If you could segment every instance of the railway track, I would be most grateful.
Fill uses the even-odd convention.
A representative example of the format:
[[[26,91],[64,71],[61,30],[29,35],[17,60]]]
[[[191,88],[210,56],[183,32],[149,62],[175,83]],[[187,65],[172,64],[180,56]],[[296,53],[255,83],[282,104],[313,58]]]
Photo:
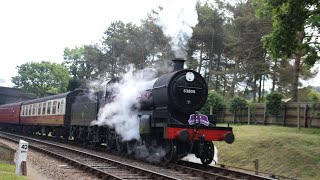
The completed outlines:
[[[171,163],[164,166],[158,166],[158,168],[165,168],[173,174],[173,176],[169,176],[165,174],[154,172],[154,171],[127,164],[104,157],[91,153],[57,144],[47,140],[42,140],[4,132],[0,132],[0,137],[17,142],[21,139],[28,141],[30,147],[36,150],[60,159],[76,167],[85,171],[88,171],[100,178],[105,179],[250,179],[248,180],[272,179],[272,178],[260,176],[232,170],[210,166],[202,166],[204,165],[185,161],[180,161],[177,163]]]
[[[187,168],[191,171],[194,171],[195,169],[195,173],[200,170],[204,172],[214,173],[216,174],[220,174],[224,176],[227,176],[233,179],[237,179],[256,180],[270,180],[274,179],[274,178],[263,176],[256,175],[248,173],[237,171],[229,169],[212,166],[204,166],[204,165],[188,161],[184,161],[182,160],[174,164],[169,164],[170,167],[178,169],[182,169]],[[210,176],[208,176],[208,179],[210,179]],[[207,176],[205,173],[204,174]]]
[[[29,147],[33,149],[55,157],[68,163],[82,170],[90,172],[100,178],[105,179],[159,179],[172,180],[177,178],[168,176],[164,174],[157,173],[149,170],[133,166],[117,161],[103,157],[99,156],[86,152],[78,150],[52,143],[32,138],[24,137],[19,135],[15,135],[1,132],[0,137],[7,139],[11,141],[18,142],[20,138],[25,140],[29,142]]]

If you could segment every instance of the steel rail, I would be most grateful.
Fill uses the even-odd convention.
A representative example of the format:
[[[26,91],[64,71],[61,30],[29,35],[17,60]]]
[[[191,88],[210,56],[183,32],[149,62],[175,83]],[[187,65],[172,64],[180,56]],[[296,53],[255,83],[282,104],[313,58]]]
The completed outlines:
[[[4,138],[11,141],[17,142],[20,141],[13,138],[7,137],[10,136],[17,138],[20,138],[25,140],[38,143],[43,145],[36,145],[32,143],[28,146],[33,149],[50,155],[60,159],[74,166],[94,174],[100,178],[107,179],[156,179],[175,180],[178,178],[173,177],[163,174],[155,172],[142,168],[134,166],[104,157],[98,156],[94,154],[78,150],[47,142],[46,142],[32,138],[22,136],[4,132],[0,132],[0,134],[4,134],[8,136],[1,135],[0,137]],[[91,165],[86,164],[76,159],[67,157],[62,154],[66,154],[71,153],[79,156],[81,155],[88,158],[91,158],[100,162],[107,163],[108,166],[104,165],[103,166]],[[115,170],[117,169],[126,171],[130,173],[126,173],[112,171],[100,170],[103,169],[109,169]],[[57,152],[52,152],[55,151],[51,148],[56,148]],[[44,147],[44,145],[48,147]]]

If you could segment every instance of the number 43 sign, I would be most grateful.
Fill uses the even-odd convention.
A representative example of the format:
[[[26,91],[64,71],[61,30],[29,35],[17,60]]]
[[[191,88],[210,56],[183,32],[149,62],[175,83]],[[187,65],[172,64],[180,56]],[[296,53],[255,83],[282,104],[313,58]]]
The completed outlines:
[[[19,148],[17,152],[16,170],[16,174],[23,175],[22,162],[25,161],[26,163],[27,158],[28,146],[28,142],[21,140],[19,142]]]
[[[28,149],[28,144],[22,144],[21,147],[21,149],[26,150]]]

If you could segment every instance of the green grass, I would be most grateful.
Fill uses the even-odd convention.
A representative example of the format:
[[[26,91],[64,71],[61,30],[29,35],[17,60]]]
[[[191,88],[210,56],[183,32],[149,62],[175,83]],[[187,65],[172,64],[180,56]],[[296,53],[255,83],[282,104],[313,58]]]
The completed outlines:
[[[320,129],[300,129],[289,127],[274,126],[234,125],[235,142],[230,145],[223,142],[217,142],[215,143],[218,149],[218,157],[219,164],[224,164],[249,169],[254,170],[254,160],[259,158],[259,171],[269,172],[273,174],[305,179],[320,179]]]
[[[0,180],[26,180],[27,178],[23,176],[19,176],[15,174],[15,165],[8,164],[1,162],[0,163]]]

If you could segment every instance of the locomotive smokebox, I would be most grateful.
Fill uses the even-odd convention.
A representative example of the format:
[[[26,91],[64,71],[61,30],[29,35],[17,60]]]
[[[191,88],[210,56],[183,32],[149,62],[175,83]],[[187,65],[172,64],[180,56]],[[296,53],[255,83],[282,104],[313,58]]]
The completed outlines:
[[[184,64],[185,60],[182,58],[176,58],[172,60],[173,62],[173,71],[176,71],[184,69]]]

